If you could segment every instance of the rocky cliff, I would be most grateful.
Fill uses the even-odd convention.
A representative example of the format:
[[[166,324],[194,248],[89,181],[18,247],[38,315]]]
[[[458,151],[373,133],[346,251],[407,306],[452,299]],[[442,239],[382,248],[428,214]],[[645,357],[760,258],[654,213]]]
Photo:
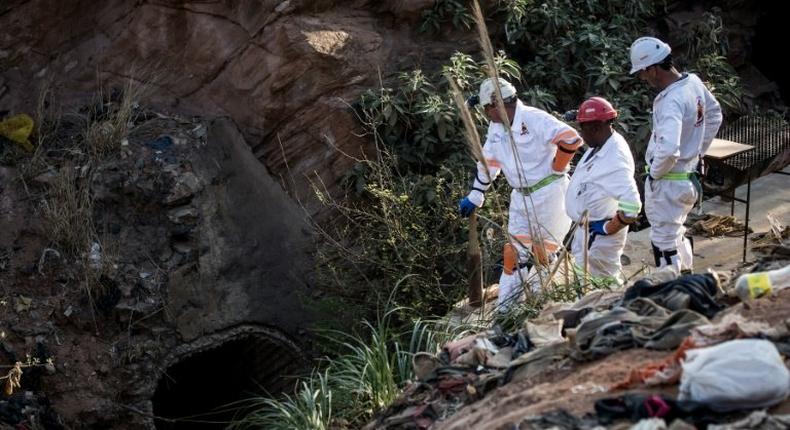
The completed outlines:
[[[270,175],[295,178],[294,190],[301,195],[306,191],[305,176],[318,174],[330,187],[352,162],[340,152],[358,156],[369,142],[360,137],[361,131],[351,107],[361,92],[401,69],[418,67],[431,68],[457,49],[476,49],[473,39],[445,41],[442,37],[429,37],[417,31],[421,10],[433,4],[432,0],[368,1],[247,0],[233,1],[143,1],[113,0],[105,2],[40,0],[26,1],[11,0],[0,7],[0,24],[5,30],[0,38],[0,104],[11,110],[30,110],[42,81],[51,76],[64,98],[72,103],[90,96],[100,81],[111,82],[127,76],[150,84],[153,101],[172,110],[206,116],[229,116],[238,126],[257,157]]]

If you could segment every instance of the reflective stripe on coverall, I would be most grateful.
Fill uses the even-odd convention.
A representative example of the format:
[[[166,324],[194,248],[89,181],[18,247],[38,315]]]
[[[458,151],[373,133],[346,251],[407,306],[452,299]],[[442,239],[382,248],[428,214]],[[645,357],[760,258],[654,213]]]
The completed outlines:
[[[503,124],[490,122],[483,152],[492,182],[501,171],[512,188],[509,212],[508,233],[517,239],[516,246],[519,264],[526,262],[533,241],[538,242],[542,240],[547,251],[555,253],[572,224],[564,209],[564,197],[569,181],[566,174],[526,196],[516,189],[529,187],[554,174],[552,166],[558,147],[573,152],[581,143],[581,139],[574,129],[542,110],[526,106],[518,100],[511,128],[517,152],[515,157]],[[522,278],[518,270],[509,275],[503,272],[499,286],[499,302],[500,308],[514,301],[521,291],[519,287],[526,274]],[[478,207],[482,206],[485,191],[491,186],[482,163],[478,163],[476,177],[468,197]],[[539,232],[538,239],[531,236],[532,228]]]
[[[609,139],[596,151],[592,148],[588,149],[582,157],[573,174],[565,200],[565,205],[568,216],[575,222],[579,222],[585,210],[588,210],[590,222],[612,218],[619,209],[629,218],[636,218],[641,210],[640,198],[634,176],[635,170],[633,157],[626,141],[620,133],[614,132]],[[589,237],[588,268],[590,274],[597,277],[610,278],[619,284],[624,282],[620,260],[625,245],[628,228],[624,228],[615,234],[603,236],[594,235]],[[576,230],[571,248],[577,265],[582,267],[584,259],[584,228],[580,227]]]
[[[722,122],[721,108],[715,98],[695,74],[684,74],[680,79],[670,85],[658,94],[653,103],[652,125],[653,129],[646,153],[646,159],[652,180],[648,178],[645,185],[645,213],[651,225],[650,237],[653,244],[663,254],[659,266],[671,265],[677,270],[693,270],[693,258],[689,241],[684,238],[685,230],[683,223],[699,197],[691,180],[673,180],[661,179],[666,173],[693,172],[702,156],[708,149]]]

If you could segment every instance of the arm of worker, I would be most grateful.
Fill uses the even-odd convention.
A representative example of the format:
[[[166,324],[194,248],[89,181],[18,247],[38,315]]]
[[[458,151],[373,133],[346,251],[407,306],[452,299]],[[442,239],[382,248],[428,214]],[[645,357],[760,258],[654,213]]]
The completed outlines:
[[[604,235],[614,234],[631,224],[635,223],[641,210],[641,201],[639,192],[634,177],[634,164],[632,158],[630,161],[625,157],[631,157],[630,154],[620,154],[617,160],[616,166],[613,166],[612,172],[607,178],[607,182],[605,188],[609,196],[618,202],[618,208],[616,212],[610,219],[596,222],[600,224],[594,226],[595,222],[589,224],[591,232]]]
[[[704,156],[707,152],[721,125],[723,120],[723,116],[721,107],[719,103],[708,89],[705,87],[704,135],[700,154]]]
[[[664,107],[654,126],[654,130],[655,148],[652,155],[652,160],[650,166],[650,177],[654,179],[660,178],[670,171],[675,165],[680,156],[680,142],[682,126],[683,113],[680,106],[677,102],[672,102]]]
[[[606,225],[606,230],[607,234],[613,234],[636,222],[641,210],[641,198],[634,177],[634,167],[633,160],[628,160],[624,157],[630,157],[630,154],[625,155],[621,154],[620,164],[624,166],[611,176],[612,183],[611,192],[612,197],[618,201],[618,209],[613,217]]]
[[[552,165],[552,171],[556,174],[563,174],[567,172],[570,161],[578,148],[583,144],[583,140],[573,128],[555,119],[556,125],[553,130],[549,133],[550,139],[550,143],[557,146],[557,150]]]
[[[483,206],[485,192],[489,189],[492,183],[501,172],[501,163],[497,158],[494,153],[493,147],[500,137],[489,130],[486,142],[481,150],[486,163],[484,164],[478,160],[475,175],[470,192],[466,198],[477,207]]]

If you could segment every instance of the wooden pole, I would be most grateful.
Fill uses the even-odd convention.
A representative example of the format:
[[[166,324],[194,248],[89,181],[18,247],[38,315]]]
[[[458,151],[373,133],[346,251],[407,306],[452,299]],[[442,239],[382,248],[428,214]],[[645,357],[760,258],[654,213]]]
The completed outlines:
[[[469,305],[476,308],[482,306],[484,301],[483,293],[482,264],[481,252],[479,243],[478,228],[478,219],[477,215],[474,211],[470,216],[469,233],[469,237],[467,253],[467,271],[469,275],[468,291]]]
[[[583,272],[582,291],[586,287],[588,278],[589,264],[589,217],[586,213],[583,222],[584,233],[583,266]]]

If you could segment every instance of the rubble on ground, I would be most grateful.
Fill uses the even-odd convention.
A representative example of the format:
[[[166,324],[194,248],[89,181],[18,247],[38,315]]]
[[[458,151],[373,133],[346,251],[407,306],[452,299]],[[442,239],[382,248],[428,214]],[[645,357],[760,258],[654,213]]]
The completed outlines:
[[[688,231],[692,235],[708,237],[731,236],[739,236],[743,235],[746,226],[734,216],[707,214],[700,217],[689,215],[691,226]],[[749,227],[749,233],[752,233],[752,229]]]
[[[593,290],[574,303],[549,303],[537,318],[529,319],[516,333],[502,333],[497,328],[470,335],[445,345],[438,354],[420,353],[414,356],[416,380],[407,386],[402,397],[367,425],[365,429],[533,429],[566,428],[573,429],[616,428],[661,429],[701,428],[738,429],[744,428],[785,429],[790,421],[790,378],[785,357],[790,353],[790,290],[780,285],[740,301],[734,288],[739,274],[787,267],[790,262],[790,249],[781,247],[778,251],[732,273],[691,274],[679,276],[670,272],[659,272],[641,279],[621,290]],[[784,270],[770,276],[774,282],[784,282]],[[750,276],[764,283],[768,275]]]

